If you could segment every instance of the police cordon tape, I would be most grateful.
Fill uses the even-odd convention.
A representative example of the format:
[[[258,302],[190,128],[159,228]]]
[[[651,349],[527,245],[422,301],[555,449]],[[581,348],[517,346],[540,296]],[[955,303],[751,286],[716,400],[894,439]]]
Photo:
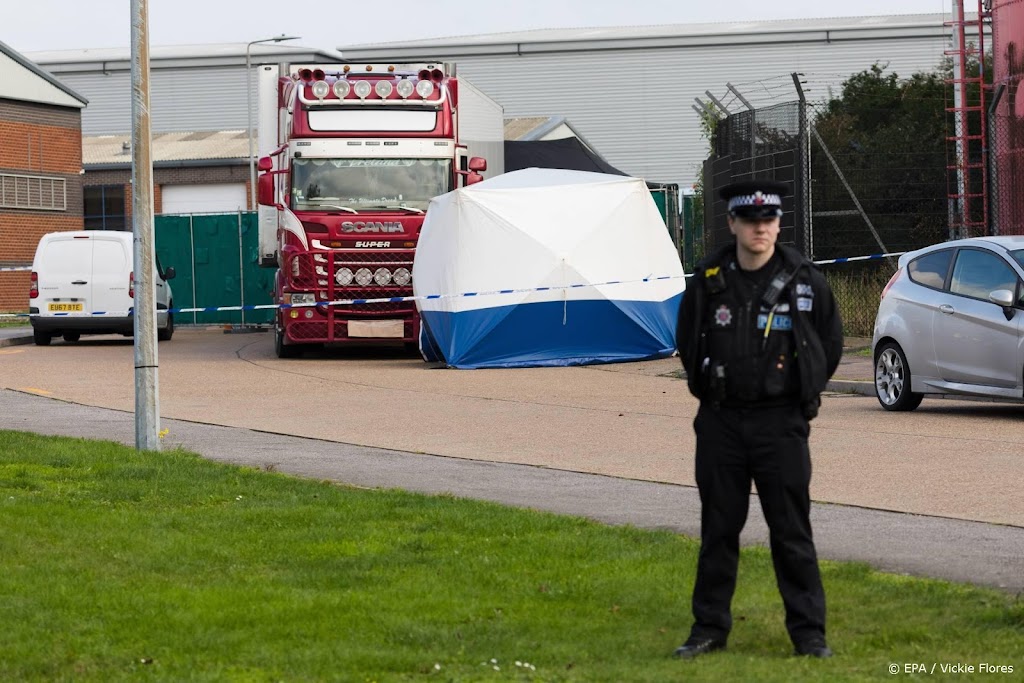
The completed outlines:
[[[573,284],[569,285],[468,292],[453,294],[436,294],[415,296],[349,299],[292,304],[266,304],[260,305],[177,308],[167,309],[171,314],[249,311],[339,306],[340,305],[363,305],[381,303],[399,303],[428,300],[451,299],[565,290],[682,279],[693,275],[689,273],[681,276],[655,276],[631,280],[617,280],[595,283]],[[887,258],[901,255],[906,252],[892,253],[814,261],[815,266]],[[115,312],[100,311],[89,314],[93,316],[125,317],[132,314],[131,310]],[[29,313],[0,314],[0,318],[9,317],[29,317]],[[72,312],[60,312],[52,314],[56,317],[73,316]]]

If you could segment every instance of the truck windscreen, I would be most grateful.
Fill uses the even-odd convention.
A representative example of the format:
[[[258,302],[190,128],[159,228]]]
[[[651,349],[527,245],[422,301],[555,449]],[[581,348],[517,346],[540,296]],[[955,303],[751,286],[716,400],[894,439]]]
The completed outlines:
[[[447,159],[373,158],[354,159],[350,158],[296,158],[292,160],[291,186],[291,209],[296,210],[333,210],[337,206],[361,211],[403,207],[425,211],[431,198],[451,191],[452,178],[451,161]]]

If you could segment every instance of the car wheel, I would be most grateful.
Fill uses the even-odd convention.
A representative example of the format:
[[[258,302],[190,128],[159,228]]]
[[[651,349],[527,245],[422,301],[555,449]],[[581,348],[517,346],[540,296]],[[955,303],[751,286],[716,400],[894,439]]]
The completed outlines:
[[[174,332],[174,322],[172,313],[167,313],[167,322],[166,326],[158,331],[158,341],[170,341]],[[173,302],[168,306],[173,308]]]
[[[281,326],[275,323],[274,330],[274,341],[275,353],[278,358],[293,358],[299,356],[301,352],[300,348],[294,345],[290,345],[286,343],[285,335]]]
[[[47,332],[37,330],[33,330],[33,337],[35,345],[41,346],[45,346],[50,345],[52,338],[51,334]]]
[[[78,342],[81,337],[80,333],[74,332],[67,332],[62,335],[64,342]]]
[[[923,394],[911,392],[911,372],[905,354],[898,344],[891,342],[886,342],[879,350],[876,356],[875,379],[876,394],[880,404],[885,410],[894,411],[910,411],[916,409],[923,400]]]

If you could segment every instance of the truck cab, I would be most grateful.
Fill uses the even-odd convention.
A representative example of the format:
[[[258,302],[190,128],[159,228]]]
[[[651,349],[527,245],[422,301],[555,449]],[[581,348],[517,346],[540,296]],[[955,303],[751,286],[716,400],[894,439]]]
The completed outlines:
[[[278,139],[266,146],[275,148],[259,161],[260,263],[278,268],[274,297],[281,306],[275,320],[275,349],[280,357],[296,355],[307,344],[393,340],[415,346],[419,337],[419,317],[412,297],[412,265],[419,232],[432,198],[483,178],[488,169],[500,171],[503,165],[503,112],[498,105],[440,65],[297,67],[276,80]],[[497,156],[497,169],[482,155]]]

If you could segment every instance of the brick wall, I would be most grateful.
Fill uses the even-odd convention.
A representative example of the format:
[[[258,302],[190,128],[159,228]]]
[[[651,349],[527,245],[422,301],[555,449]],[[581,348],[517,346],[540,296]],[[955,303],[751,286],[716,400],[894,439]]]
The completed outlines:
[[[0,99],[0,173],[62,177],[66,184],[66,211],[0,208],[0,264],[7,266],[30,266],[40,237],[48,232],[83,229],[82,175],[81,115],[78,109]],[[0,273],[0,312],[22,312],[27,310],[29,277],[28,272]]]
[[[28,311],[28,295],[30,280],[29,272],[0,273],[0,313],[16,313]]]
[[[171,185],[237,183],[246,183],[248,199],[249,185],[249,176],[248,165],[235,165],[191,167],[186,166],[169,168],[159,167],[154,169],[154,214],[160,214],[162,210],[162,185]],[[84,186],[113,185],[121,185],[125,187],[125,216],[132,216],[132,193],[130,167],[125,169],[87,170],[84,179]]]

